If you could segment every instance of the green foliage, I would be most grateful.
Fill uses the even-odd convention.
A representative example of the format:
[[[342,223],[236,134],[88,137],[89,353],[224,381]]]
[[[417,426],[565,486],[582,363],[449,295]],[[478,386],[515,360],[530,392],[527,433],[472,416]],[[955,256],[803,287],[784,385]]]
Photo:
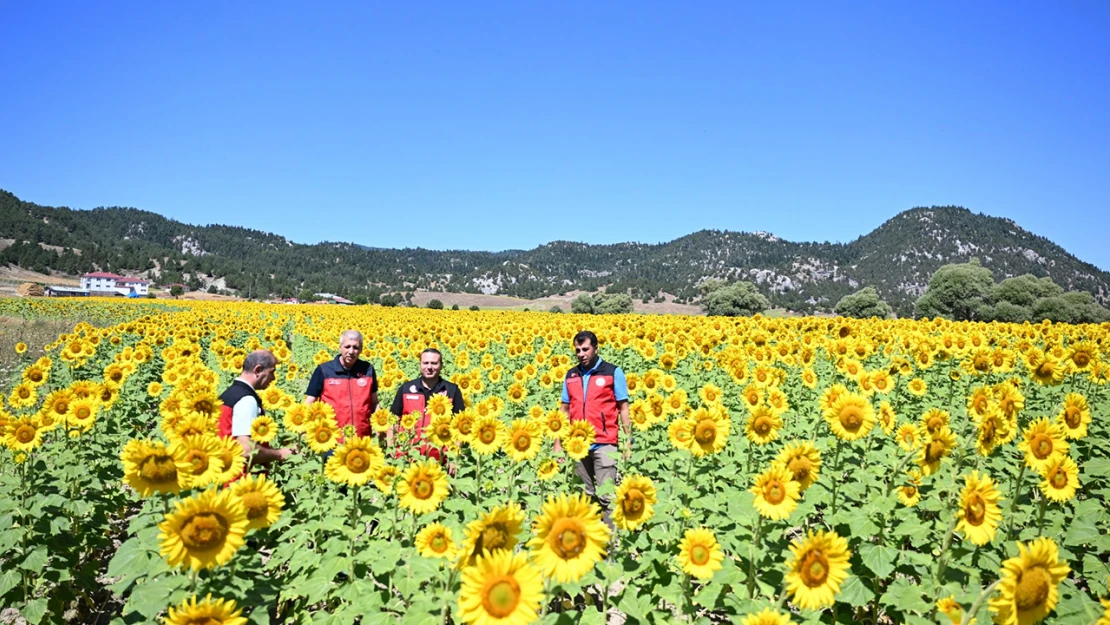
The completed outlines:
[[[181,296],[184,294],[184,290],[182,286],[178,285],[175,285],[170,288],[170,295],[176,298]]]
[[[427,308],[437,310],[441,310],[445,307],[442,301],[434,298],[430,300],[427,304]]]
[[[892,314],[892,308],[880,298],[874,287],[866,287],[853,294],[845,296],[836,304],[836,312],[839,316],[858,318],[869,318],[873,317],[886,318]]]
[[[633,312],[633,301],[630,295],[623,293],[598,293],[592,294],[582,293],[571,302],[571,312],[578,314],[627,314]]]
[[[770,308],[770,301],[759,292],[755,285],[749,282],[737,282],[737,283],[718,285],[702,299],[702,307],[708,315],[723,316],[750,316]]]
[[[988,300],[994,286],[992,274],[990,270],[981,266],[977,260],[967,263],[945,265],[934,273],[925,292],[916,302],[916,316],[921,317],[942,317],[955,320],[976,320],[981,309]]]

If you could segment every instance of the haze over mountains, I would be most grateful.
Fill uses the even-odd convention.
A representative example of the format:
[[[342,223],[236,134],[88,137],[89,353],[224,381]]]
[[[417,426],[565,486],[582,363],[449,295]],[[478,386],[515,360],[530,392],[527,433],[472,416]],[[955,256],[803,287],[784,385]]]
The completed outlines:
[[[115,207],[80,210],[23,202],[10,192],[0,191],[0,240],[0,261],[35,270],[72,274],[100,270],[143,275],[159,283],[186,282],[194,287],[275,296],[324,291],[377,302],[381,295],[426,290],[500,294],[531,298],[577,290],[626,291],[637,299],[657,299],[668,293],[680,301],[693,301],[700,281],[710,277],[753,281],[777,305],[800,311],[830,310],[842,296],[865,286],[874,286],[899,314],[907,314],[937,267],[977,257],[998,279],[1026,273],[1049,277],[1067,290],[1089,291],[1102,304],[1110,303],[1110,274],[1080,260],[1056,244],[1021,228],[1011,220],[981,215],[960,207],[913,208],[897,214],[878,228],[849,243],[800,243],[783,240],[769,233],[704,230],[660,244],[625,243],[604,245],[557,241],[533,249],[496,252],[372,248],[349,242],[298,243],[264,231],[219,225],[191,226],[145,210]]]

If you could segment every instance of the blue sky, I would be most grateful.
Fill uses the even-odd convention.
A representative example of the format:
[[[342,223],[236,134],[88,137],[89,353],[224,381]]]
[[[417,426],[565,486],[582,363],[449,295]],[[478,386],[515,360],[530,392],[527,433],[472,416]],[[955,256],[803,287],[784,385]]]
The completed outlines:
[[[8,2],[0,20],[0,121],[0,186],[31,202],[80,208],[132,205],[190,223],[227,223],[276,232],[299,242],[350,240],[371,246],[482,249],[529,248],[552,240],[660,242],[704,228],[770,231],[790,240],[849,241],[912,206],[954,204],[1013,220],[1105,270],[1110,264],[1110,2],[1092,2],[554,3]]]

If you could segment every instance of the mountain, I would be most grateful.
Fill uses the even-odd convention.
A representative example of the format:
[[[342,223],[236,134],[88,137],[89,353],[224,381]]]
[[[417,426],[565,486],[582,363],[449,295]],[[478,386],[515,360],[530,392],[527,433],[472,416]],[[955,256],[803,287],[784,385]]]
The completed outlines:
[[[304,245],[273,234],[241,227],[184,224],[148,211],[118,207],[84,210],[36,205],[0,190],[0,237],[13,243],[0,252],[0,261],[39,271],[52,270],[71,274],[95,270],[140,273],[162,284],[178,282],[257,297],[327,291],[348,297],[397,302],[398,294],[417,290],[494,293],[530,298],[576,290],[625,291],[640,299],[656,298],[667,292],[681,301],[695,300],[699,282],[709,277],[752,280],[775,304],[798,310],[830,309],[842,296],[870,284],[901,313],[907,313],[937,267],[978,257],[997,279],[1026,273],[1049,277],[1068,290],[1088,291],[1104,304],[1110,301],[1110,274],[1080,260],[1047,239],[1028,232],[1010,220],[977,214],[960,207],[915,208],[898,214],[873,231],[847,244],[790,242],[768,233],[704,230],[661,244],[620,243],[600,246],[559,240],[533,249],[487,252],[373,248],[343,241]]]

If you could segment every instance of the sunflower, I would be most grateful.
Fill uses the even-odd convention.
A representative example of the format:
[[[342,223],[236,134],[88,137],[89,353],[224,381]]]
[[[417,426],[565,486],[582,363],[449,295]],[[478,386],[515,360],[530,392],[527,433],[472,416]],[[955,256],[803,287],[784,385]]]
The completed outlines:
[[[273,482],[269,481],[265,475],[247,476],[231,485],[231,492],[239,501],[242,505],[248,521],[248,529],[259,529],[268,527],[277,521],[280,517],[285,501],[283,494]]]
[[[800,495],[800,484],[793,479],[793,473],[783,465],[773,464],[770,468],[761,474],[754,477],[754,484],[750,491],[755,497],[754,506],[759,514],[771,520],[784,520],[796,509]]]
[[[920,481],[920,474],[915,470],[908,475],[908,482],[898,488],[897,495],[901,503],[907,507],[915,507],[920,500],[920,493],[919,489]]]
[[[953,625],[961,625],[963,617],[963,609],[961,605],[955,601],[954,595],[950,595],[938,600],[936,606],[938,612],[946,615]]]
[[[1057,385],[1062,382],[1067,372],[1067,363],[1034,347],[1026,356],[1026,362],[1030,378],[1036,383],[1047,386]]]
[[[726,411],[722,407],[715,406],[710,408],[700,408],[692,413],[688,417],[693,423],[693,436],[687,449],[696,457],[719,453],[724,449],[731,429],[731,422]]]
[[[395,479],[400,471],[395,465],[383,464],[373,478],[375,486],[382,492],[387,494],[392,492]]]
[[[424,417],[423,412],[415,411],[404,414],[400,417],[398,425],[401,430],[408,431],[413,431],[418,421],[419,421]]]
[[[550,458],[540,463],[537,469],[537,478],[541,481],[547,481],[553,479],[559,472],[559,464],[554,458]]]
[[[454,559],[457,547],[452,538],[452,529],[438,522],[434,522],[422,528],[415,537],[415,547],[420,555],[427,558],[440,558],[448,560]]]
[[[1057,544],[1049,538],[1041,537],[1029,543],[1018,542],[1019,555],[1002,562],[1001,580],[997,594],[990,599],[989,608],[994,614],[994,622],[1000,625],[1031,625],[1044,619],[1056,606],[1058,599],[1058,586],[1070,571],[1070,566],[1059,560]]]
[[[807,441],[787,443],[779,453],[773,464],[786,469],[791,475],[791,479],[799,484],[799,492],[803,492],[818,480],[822,462],[819,450],[811,443]]]
[[[989,543],[993,538],[1001,518],[1001,512],[998,503],[1001,497],[992,479],[985,474],[980,475],[978,471],[974,471],[965,478],[965,486],[961,494],[957,516],[956,530],[962,532],[968,540],[979,546]]]
[[[468,566],[475,564],[477,558],[485,552],[493,552],[501,550],[512,551],[518,541],[518,536],[525,520],[524,512],[517,503],[496,506],[480,518],[471,522],[467,526],[461,550],[461,565]]]
[[[1018,449],[1025,453],[1025,461],[1027,466],[1043,474],[1047,467],[1056,456],[1067,455],[1070,446],[1066,441],[1061,427],[1044,417],[1033,422],[1022,432],[1023,440],[1018,443]]]
[[[552,440],[561,438],[568,427],[569,423],[566,415],[560,409],[554,409],[547,412],[544,417],[544,427],[543,432],[544,436]]]
[[[222,462],[223,466],[223,472],[217,482],[226,484],[243,475],[246,465],[246,457],[244,454],[244,449],[236,439],[231,437],[222,437],[218,439],[220,443],[219,458]]]
[[[508,435],[504,439],[503,450],[516,462],[520,462],[534,458],[540,452],[542,445],[542,435],[538,425],[531,420],[517,419],[512,422]]]
[[[498,417],[490,415],[479,418],[474,422],[470,444],[477,454],[486,455],[494,453],[502,448],[506,434],[504,423]]]
[[[873,427],[876,421],[874,408],[866,398],[857,394],[846,392],[839,395],[838,399],[831,405],[825,415],[827,421],[834,434],[840,439],[846,441],[855,441],[867,435]]]
[[[1047,498],[1057,502],[1064,502],[1074,497],[1079,486],[1078,472],[1078,465],[1067,455],[1058,455],[1050,461],[1043,472],[1043,479],[1039,485],[1041,491]]]
[[[749,417],[746,424],[745,433],[750,442],[760,445],[764,445],[777,439],[779,429],[784,425],[780,417],[768,406],[761,404],[749,409]]]
[[[311,449],[318,453],[325,453],[334,449],[338,444],[341,433],[334,419],[322,418],[310,422],[305,432],[308,444]],[[324,402],[314,402],[312,406]]]
[[[771,608],[764,608],[761,612],[749,614],[741,620],[741,625],[792,625],[793,623],[789,614],[785,614]]]
[[[792,597],[795,605],[802,609],[819,609],[832,606],[841,586],[847,579],[850,569],[849,560],[851,556],[847,541],[834,532],[819,531],[815,533],[810,530],[804,540],[796,540],[789,546],[792,556],[786,564],[786,573],[785,580],[787,591]]]
[[[724,555],[712,531],[705,528],[693,528],[687,530],[679,544],[679,552],[677,558],[684,572],[691,576],[704,580],[709,579],[713,576],[714,572],[721,569]]]
[[[356,436],[348,439],[336,449],[334,454],[328,458],[325,468],[325,475],[334,482],[351,486],[360,486],[365,484],[378,474],[381,465],[384,461],[384,455],[378,444],[368,437],[360,437]]]
[[[25,368],[22,374],[22,381],[35,386],[40,386],[46,382],[49,376],[49,369],[36,363]]]
[[[1017,387],[1011,384],[1003,382],[994,386],[992,390],[995,396],[995,400],[1005,416],[1009,419],[1016,418],[1019,412],[1024,409],[1025,402],[1025,398]]]
[[[990,456],[997,447],[1003,444],[1009,437],[1011,433],[1011,427],[1009,423],[1004,417],[999,409],[995,408],[976,424],[976,448],[978,453],[985,457]]]
[[[506,551],[497,551],[478,558],[476,564],[462,570],[458,604],[458,618],[464,623],[474,623],[480,625],[524,625],[539,620],[538,610],[543,599],[543,583],[540,571],[529,562],[527,556]]]
[[[19,355],[23,355],[27,351],[28,347],[26,343],[22,342],[17,342],[14,348],[15,352]]]
[[[42,434],[43,430],[40,425],[35,419],[29,417],[9,418],[4,425],[4,442],[11,450],[26,452],[32,451],[42,445]]]
[[[922,415],[921,420],[921,425],[929,435],[934,433],[943,427],[949,427],[950,419],[950,413],[938,408],[931,408]]]
[[[37,387],[29,382],[22,382],[14,387],[8,398],[9,405],[15,408],[32,408],[37,402],[38,398]]]
[[[927,383],[922,378],[913,378],[908,382],[906,389],[913,395],[917,397],[922,397],[927,393],[928,387]]]
[[[581,579],[605,554],[605,549],[610,537],[610,529],[602,522],[600,509],[583,494],[579,493],[572,495],[564,494],[548,498],[542,507],[542,512],[533,525],[534,536],[527,543],[533,554],[533,562],[548,576],[559,582],[572,582]]]
[[[261,415],[252,420],[250,439],[258,443],[267,444],[272,442],[277,434],[277,424],[273,419],[265,415]]]
[[[722,389],[718,386],[712,383],[707,383],[698,390],[698,395],[704,403],[709,404],[719,403],[723,397]]]
[[[932,475],[938,471],[942,460],[948,456],[957,443],[956,437],[946,425],[933,433],[920,432],[922,445],[916,461],[923,475],[927,476]]]
[[[446,447],[450,445],[454,442],[454,432],[451,426],[452,422],[452,415],[449,413],[445,415],[437,415],[432,417],[428,425],[423,432],[423,436],[433,445],[437,447]]]
[[[170,606],[162,625],[196,625],[202,623],[208,625],[247,625],[248,620],[241,616],[241,609],[237,608],[236,602],[231,599],[213,599],[210,592],[204,599],[198,602],[195,595],[178,606]]]
[[[404,472],[396,485],[399,498],[398,506],[411,510],[415,514],[423,514],[435,510],[446,498],[450,490],[447,476],[443,471],[439,463],[432,459],[427,459],[410,464]]]
[[[168,448],[162,442],[137,439],[128,441],[121,453],[121,459],[124,471],[124,481],[133,488],[144,498],[155,492],[176,494],[190,485],[190,475],[192,468],[181,447],[174,445]]]
[[[203,488],[219,482],[223,475],[224,469],[222,458],[222,446],[218,437],[211,434],[186,436],[172,444],[188,465],[186,472],[189,486],[193,488]]]
[[[310,420],[310,410],[308,405],[301,403],[295,403],[285,410],[282,419],[283,426],[288,430],[293,432],[302,433],[306,431]]]
[[[895,437],[900,447],[907,452],[917,448],[919,444],[920,440],[917,429],[913,424],[903,424],[897,430]]]
[[[64,422],[69,411],[69,405],[74,399],[72,392],[62,389],[50,393],[44,400],[41,411],[44,416],[50,418],[50,425],[60,422]]]
[[[244,535],[248,527],[248,520],[242,503],[229,490],[209,489],[199,494],[176,502],[174,509],[159,526],[160,532],[159,537],[160,551],[171,567],[180,566],[193,569],[210,568],[228,563],[244,542]]]
[[[1064,403],[1056,419],[1062,430],[1065,437],[1071,440],[1077,440],[1087,436],[1088,426],[1091,422],[1091,411],[1086,397],[1078,393],[1068,393],[1064,399]]]
[[[452,426],[456,443],[469,442],[473,436],[473,429],[475,422],[475,412],[469,409],[462,411],[454,416],[452,420]]]
[[[612,515],[612,519],[617,526],[627,531],[634,531],[651,519],[654,513],[654,506],[657,502],[657,494],[654,484],[650,478],[638,475],[624,477],[617,488]]]

